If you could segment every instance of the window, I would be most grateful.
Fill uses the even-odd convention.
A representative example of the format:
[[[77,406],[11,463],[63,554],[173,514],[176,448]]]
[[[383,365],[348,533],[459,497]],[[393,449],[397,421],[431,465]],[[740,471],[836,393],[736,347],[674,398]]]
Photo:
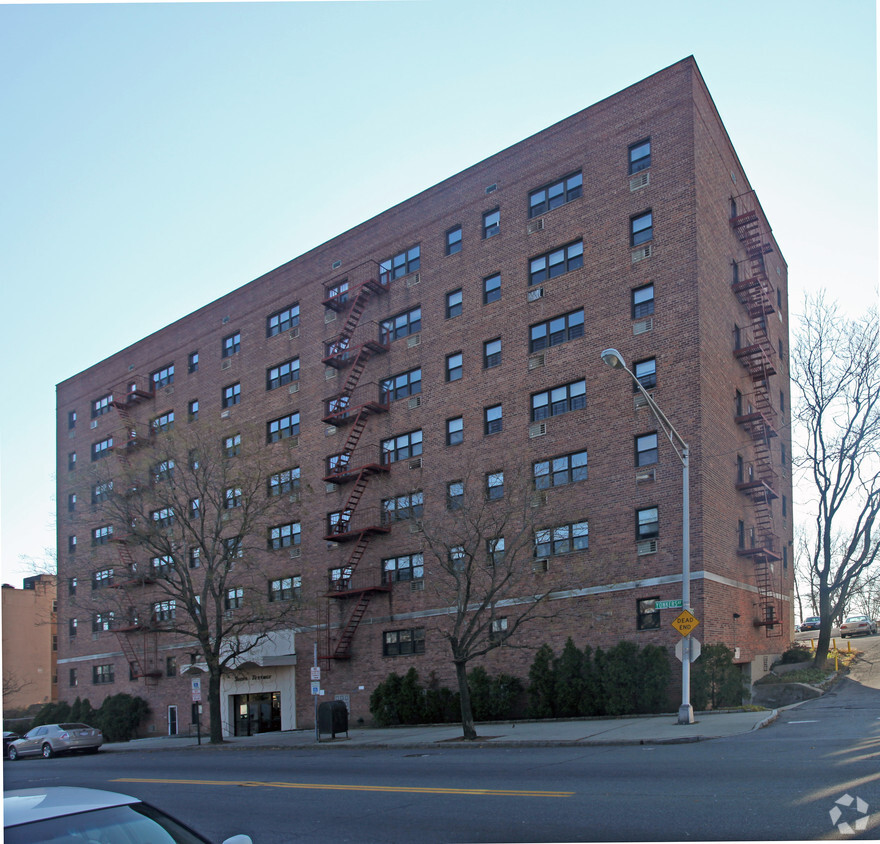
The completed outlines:
[[[445,251],[446,255],[451,255],[460,252],[462,248],[462,227],[459,225],[448,230],[445,235]]]
[[[584,336],[584,310],[580,309],[531,326],[529,352],[534,352]]]
[[[243,602],[243,588],[240,587],[227,589],[225,595],[225,609],[228,610],[236,609],[241,607]]]
[[[649,390],[657,387],[656,366],[656,358],[652,358],[634,363],[634,373],[637,379],[644,389]],[[638,392],[638,389],[634,383],[633,390]]]
[[[68,455],[68,471],[73,471],[76,467],[76,461],[77,459],[76,452],[70,452]]]
[[[69,535],[68,540],[68,549],[69,553],[73,553],[76,551],[77,543],[77,539],[76,535]]]
[[[201,567],[201,548],[197,547],[189,548],[189,568],[195,569]]]
[[[92,487],[91,496],[91,500],[93,504],[97,504],[107,500],[112,492],[113,486],[113,482],[111,481],[96,484]]]
[[[497,565],[503,562],[505,554],[505,541],[503,537],[498,537],[487,540],[487,560],[493,565]]]
[[[221,352],[223,358],[231,357],[240,351],[241,337],[240,332],[236,332],[223,338]]]
[[[68,430],[74,430],[76,426],[77,416],[77,411],[68,411]]]
[[[632,318],[639,319],[654,314],[654,284],[649,284],[633,289],[631,294]]]
[[[77,577],[72,577],[68,579],[68,596],[75,596],[77,589]]]
[[[404,276],[419,269],[420,265],[420,244],[380,262],[379,266],[380,278],[380,283],[386,284],[390,281]]]
[[[484,369],[492,368],[500,365],[502,360],[501,356],[502,342],[500,338],[484,342],[483,349],[483,353]]]
[[[503,420],[502,405],[498,404],[484,409],[484,435],[490,435],[500,433],[503,428]]]
[[[93,684],[112,684],[114,681],[114,668],[113,664],[104,664],[93,666],[92,673],[93,675],[92,680]]]
[[[170,364],[151,373],[150,378],[154,391],[166,386],[173,384],[174,378],[174,365]]]
[[[91,449],[91,458],[93,462],[103,458],[107,456],[109,452],[113,447],[113,438],[111,437],[96,443],[93,443]]]
[[[651,163],[651,146],[650,137],[630,146],[628,152],[629,173],[634,174],[649,167]]]
[[[289,576],[269,581],[269,602],[277,602],[289,601],[299,597],[301,590],[301,576]]]
[[[268,479],[268,496],[274,496],[296,492],[299,490],[300,482],[300,467],[294,467],[272,474]]]
[[[449,547],[448,554],[449,561],[455,571],[464,571],[468,564],[468,556],[463,546],[458,545],[450,548]]]
[[[486,476],[486,495],[488,500],[498,500],[504,497],[504,475],[503,471],[489,473]]]
[[[108,569],[100,570],[93,573],[92,578],[92,590],[96,590],[106,588],[112,586],[114,582],[114,570],[111,568]]]
[[[653,464],[658,462],[658,441],[656,432],[635,437],[635,444],[636,466],[639,467]]]
[[[421,331],[421,307],[416,307],[394,317],[381,321],[380,326],[380,338],[382,342],[387,343]]]
[[[174,619],[176,615],[176,600],[168,600],[154,603],[152,607],[152,620],[155,622],[170,621]]]
[[[270,443],[294,436],[299,435],[300,415],[298,412],[267,422],[267,442]]]
[[[529,192],[529,206],[528,217],[532,218],[554,209],[581,196],[583,179],[581,172],[577,172],[533,191]]]
[[[299,522],[293,522],[285,524],[279,525],[269,528],[268,537],[268,548],[277,550],[281,548],[300,545],[301,535],[301,526]]]
[[[113,529],[112,525],[107,525],[96,528],[92,530],[92,545],[95,546],[107,544],[113,538]]]
[[[461,315],[463,308],[463,297],[462,288],[446,293],[446,319],[453,318]]]
[[[425,628],[419,628],[383,632],[383,656],[392,657],[425,653]]]
[[[653,237],[652,211],[647,211],[630,219],[630,240],[631,246],[637,246],[650,241]]]
[[[174,421],[174,411],[170,411],[154,418],[151,423],[151,428],[154,434],[155,433],[167,432],[173,429]]]
[[[170,571],[174,569],[175,565],[173,557],[169,555],[157,556],[151,558],[152,576],[159,578],[166,578]]]
[[[455,381],[462,378],[463,368],[463,357],[461,352],[456,352],[446,357],[446,378],[447,382]]]
[[[76,618],[69,618],[68,629],[70,639],[71,638],[75,638],[77,634],[78,623]]]
[[[294,358],[267,369],[266,378],[266,390],[272,390],[289,383],[299,380],[300,370],[300,363],[299,358]]]
[[[422,371],[420,367],[380,381],[380,388],[383,403],[385,403],[421,393],[421,387]]]
[[[584,450],[551,458],[547,460],[538,461],[533,464],[533,472],[535,488],[541,490],[586,480],[588,476],[588,460],[587,451]]]
[[[656,609],[657,596],[652,598],[640,599],[637,600],[637,630],[651,630],[660,629],[660,611]]]
[[[423,435],[421,429],[381,441],[382,457],[382,464],[386,465],[422,454]]]
[[[500,273],[496,273],[483,279],[483,303],[487,304],[501,299],[501,277]]]
[[[347,589],[353,572],[352,567],[344,567],[330,568],[329,575],[330,588],[334,591],[342,591]]]
[[[69,493],[68,496],[68,501],[67,506],[68,512],[73,513],[76,509],[76,504],[77,498],[76,493]]]
[[[188,359],[188,372],[191,374],[198,371],[199,365],[199,355],[197,351],[189,354]]]
[[[535,532],[535,556],[539,558],[570,553],[574,551],[584,550],[588,548],[588,538],[589,532],[587,520],[575,523],[540,530]]]
[[[421,580],[424,576],[423,553],[416,553],[383,559],[384,582],[388,583]]]
[[[490,640],[497,641],[504,639],[508,633],[508,621],[507,617],[500,617],[502,618],[492,619],[490,631]]]
[[[271,314],[267,318],[267,327],[266,336],[271,337],[293,328],[299,324],[300,314],[299,304],[294,304],[282,310]]]
[[[113,397],[112,394],[107,394],[91,402],[91,416],[93,419],[110,412],[112,408]]]
[[[384,523],[400,521],[420,517],[423,511],[423,491],[418,491],[384,500],[382,503]]]
[[[222,408],[228,408],[240,403],[241,397],[241,389],[240,382],[235,383],[224,387],[222,393]]]
[[[538,421],[575,410],[582,409],[586,406],[585,395],[585,380],[580,380],[546,391],[531,395],[531,421]]]
[[[482,235],[484,239],[492,237],[500,232],[500,210],[497,208],[484,212],[482,220]]]
[[[106,632],[112,629],[115,618],[115,614],[112,612],[98,612],[93,615],[92,622],[92,632]]]
[[[447,445],[460,445],[463,441],[463,417],[456,417],[446,421],[446,441]]]
[[[463,505],[463,501],[464,489],[462,481],[454,481],[447,484],[447,510],[454,511],[460,509]]]
[[[199,415],[199,400],[193,400],[188,403],[188,418],[190,422],[197,420]]]
[[[151,517],[154,527],[167,527],[173,524],[175,520],[173,508],[164,507],[151,512]]]
[[[659,516],[657,507],[649,507],[636,509],[636,539],[640,540],[653,538],[659,536]]]
[[[533,286],[583,266],[583,242],[579,240],[568,245],[536,257],[529,261],[529,285]]]
[[[165,665],[167,666],[165,671],[166,677],[175,677],[177,674],[177,658],[174,656],[167,656]]]
[[[72,667],[69,671],[69,687],[76,687],[78,684],[77,669]]]
[[[241,488],[231,487],[225,490],[224,505],[224,509],[234,509],[242,506],[243,497]]]
[[[224,449],[226,457],[229,458],[239,455],[241,451],[241,434],[236,434],[224,439]],[[194,469],[198,469],[199,463],[196,461],[193,466]]]

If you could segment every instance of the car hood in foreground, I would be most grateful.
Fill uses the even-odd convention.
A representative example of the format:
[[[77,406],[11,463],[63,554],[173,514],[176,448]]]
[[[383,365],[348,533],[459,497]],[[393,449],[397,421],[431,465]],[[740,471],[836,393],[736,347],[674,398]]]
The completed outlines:
[[[53,787],[49,789],[43,788],[20,789],[4,792],[4,826],[8,827],[66,815],[112,807],[140,803],[138,799],[121,794],[97,789],[70,787]]]

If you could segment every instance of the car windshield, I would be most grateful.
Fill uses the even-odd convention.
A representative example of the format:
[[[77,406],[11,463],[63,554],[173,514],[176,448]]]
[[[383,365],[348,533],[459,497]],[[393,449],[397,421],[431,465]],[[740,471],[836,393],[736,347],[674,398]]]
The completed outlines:
[[[851,616],[845,619],[845,623],[863,622],[868,620],[865,616]]]
[[[148,842],[152,844],[206,844],[205,840],[153,808],[143,804],[135,804],[86,812],[19,825],[4,830],[6,844],[69,844],[73,842],[87,841],[91,844],[130,844],[134,842]]]
[[[71,730],[88,729],[92,729],[88,725],[80,723],[66,723],[57,725],[63,730]]]

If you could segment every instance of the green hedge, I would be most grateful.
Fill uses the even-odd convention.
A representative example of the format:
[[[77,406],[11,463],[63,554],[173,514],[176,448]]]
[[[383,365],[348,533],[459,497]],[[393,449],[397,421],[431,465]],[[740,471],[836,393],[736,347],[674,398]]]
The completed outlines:
[[[134,737],[140,722],[150,713],[147,701],[142,698],[121,693],[105,699],[99,709],[93,709],[88,699],[82,700],[78,697],[72,705],[65,702],[49,703],[42,707],[31,723],[29,729],[45,724],[74,722],[84,723],[102,730],[105,742],[118,742],[127,741]]]

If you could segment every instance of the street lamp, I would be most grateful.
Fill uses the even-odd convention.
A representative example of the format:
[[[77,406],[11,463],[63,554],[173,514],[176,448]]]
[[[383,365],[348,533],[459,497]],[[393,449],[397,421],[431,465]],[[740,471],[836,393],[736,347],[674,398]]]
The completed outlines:
[[[673,447],[683,466],[683,485],[682,584],[682,609],[690,612],[690,529],[689,506],[689,447],[675,429],[632,371],[627,368],[621,354],[616,349],[610,348],[601,352],[601,357],[604,363],[613,369],[621,369],[628,373],[647,402],[650,409]],[[694,724],[693,710],[690,700],[690,633],[682,638],[682,702],[679,709],[678,724]]]

